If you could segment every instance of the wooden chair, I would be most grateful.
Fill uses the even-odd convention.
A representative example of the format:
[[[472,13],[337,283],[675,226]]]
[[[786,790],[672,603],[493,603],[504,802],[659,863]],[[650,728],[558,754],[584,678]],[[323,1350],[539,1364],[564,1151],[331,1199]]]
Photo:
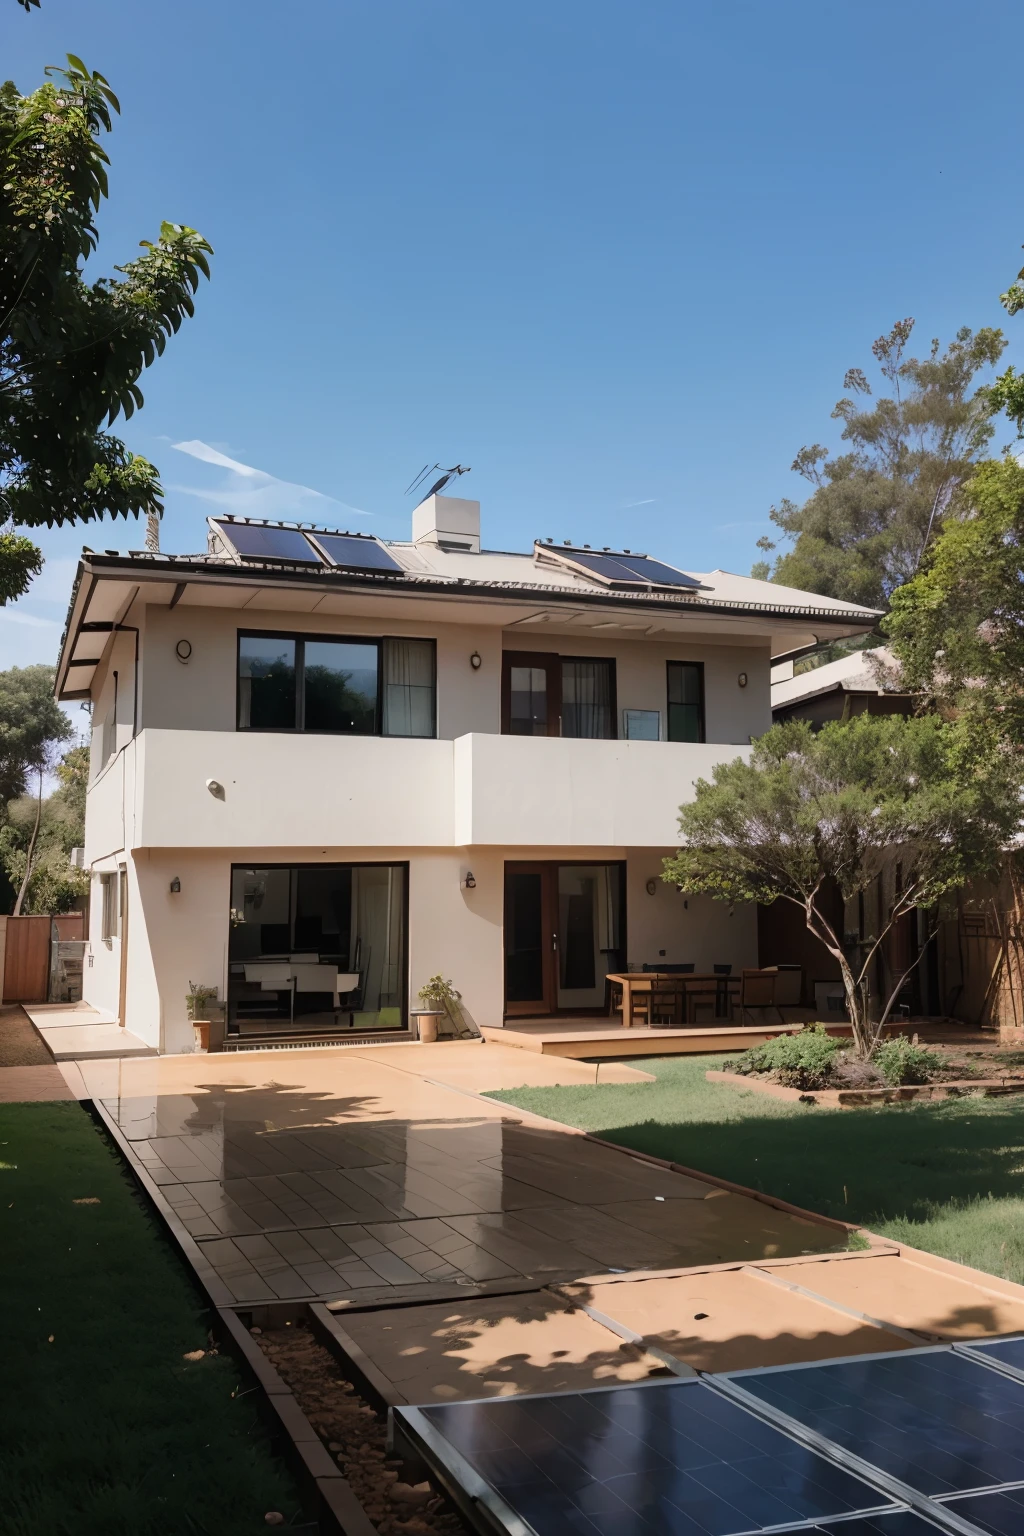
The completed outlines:
[[[754,970],[744,969],[741,974],[740,1008],[741,1020],[745,1020],[748,1011],[770,1009],[776,1012],[780,1022],[784,1022],[780,1011],[775,1002],[775,991],[778,972],[770,969]]]
[[[682,1021],[682,1009],[683,995],[682,988],[678,982],[660,978],[653,978],[648,989],[636,989],[633,994],[633,1004],[634,1024],[643,1021],[649,1028],[678,1026]]]

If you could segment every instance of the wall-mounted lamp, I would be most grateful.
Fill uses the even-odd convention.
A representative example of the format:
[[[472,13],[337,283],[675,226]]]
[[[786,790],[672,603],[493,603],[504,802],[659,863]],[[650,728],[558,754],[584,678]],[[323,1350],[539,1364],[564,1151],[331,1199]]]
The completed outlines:
[[[181,890],[181,883],[179,877],[175,876],[170,883],[169,889],[172,894],[178,894]]]
[[[183,639],[178,641],[175,648],[176,656],[181,663],[187,664],[192,654],[192,647],[190,641]]]
[[[739,687],[744,688],[747,686],[748,680],[748,675],[744,670],[738,674],[737,682]]]
[[[653,878],[649,878],[646,882],[645,888],[648,895],[653,897],[656,893],[657,889],[657,881]]]
[[[224,786],[217,780],[211,778],[206,780],[206,786],[208,790],[215,798],[224,799],[225,795]]]
[[[468,870],[463,881],[463,887],[468,890],[476,889],[476,883],[475,878],[472,872]]]
[[[469,657],[471,666],[474,670],[479,670],[482,665],[482,657],[478,651],[474,651]]]

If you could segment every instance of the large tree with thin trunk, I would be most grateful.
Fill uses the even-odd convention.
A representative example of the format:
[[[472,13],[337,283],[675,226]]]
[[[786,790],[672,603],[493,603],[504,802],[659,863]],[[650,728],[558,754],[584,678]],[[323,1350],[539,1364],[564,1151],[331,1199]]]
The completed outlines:
[[[1006,343],[999,329],[960,330],[944,351],[935,339],[923,358],[906,355],[914,321],[907,318],[873,343],[872,350],[882,379],[878,394],[861,368],[850,368],[844,379],[844,394],[831,413],[842,425],[843,450],[835,454],[819,443],[801,449],[791,467],[814,488],[802,504],[786,499],[770,510],[771,519],[791,546],[778,555],[772,567],[762,560],[753,573],[786,585],[883,608],[893,591],[915,574],[923,554],[957,500],[962,481],[986,449],[993,435],[991,391],[977,382],[979,374],[998,361]],[[767,555],[776,550],[777,543],[766,537],[758,543]]]
[[[209,275],[207,241],[189,227],[165,222],[156,241],[142,241],[143,254],[109,275],[87,280],[82,269],[98,248],[95,216],[107,192],[107,156],[101,142],[120,106],[104,77],[69,55],[67,69],[48,70],[50,78],[29,95],[20,94],[12,81],[0,86],[0,604],[24,593],[43,559],[23,528],[94,520],[105,515],[146,515],[150,543],[155,540],[163,496],[156,469],[105,429],[120,415],[128,418],[144,403],[138,380],[192,310],[201,274]]]
[[[888,939],[899,920],[917,907],[933,917],[943,894],[997,868],[1002,850],[1021,822],[1017,758],[977,733],[971,738],[934,716],[911,718],[862,716],[826,725],[817,735],[804,720],[774,726],[754,744],[749,761],[738,759],[715,767],[712,782],[698,781],[695,800],[680,809],[681,848],[665,863],[664,878],[688,892],[706,892],[727,903],[787,901],[800,911],[808,929],[833,956],[841,972],[857,1055],[870,1059],[893,1007],[920,954],[902,974],[889,970],[880,1006],[872,1010],[869,983],[877,961],[889,962]],[[845,902],[870,889],[877,897],[878,922],[855,946],[831,921],[829,893],[837,886]]]

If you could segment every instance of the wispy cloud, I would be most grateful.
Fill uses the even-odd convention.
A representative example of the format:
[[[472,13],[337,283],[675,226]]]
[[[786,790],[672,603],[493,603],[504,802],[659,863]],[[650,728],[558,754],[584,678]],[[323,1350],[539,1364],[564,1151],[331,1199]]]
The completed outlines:
[[[654,504],[657,499],[655,498],[649,498],[624,504],[624,509],[628,509],[650,504]]]
[[[215,486],[175,485],[170,489],[196,497],[234,515],[299,520],[305,516],[329,517],[343,511],[354,516],[368,517],[373,515],[306,486],[285,481],[255,467],[242,463],[203,441],[196,439],[172,444],[175,449],[195,459],[227,472],[220,484]]]

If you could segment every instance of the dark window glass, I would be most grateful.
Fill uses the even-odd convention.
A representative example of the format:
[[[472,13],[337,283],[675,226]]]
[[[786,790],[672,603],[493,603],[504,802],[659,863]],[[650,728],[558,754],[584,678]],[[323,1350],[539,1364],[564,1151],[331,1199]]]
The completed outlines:
[[[674,742],[700,742],[704,740],[703,697],[703,664],[684,662],[668,662],[668,740]]]
[[[509,669],[510,680],[509,733],[531,736],[548,734],[548,714],[547,673],[545,667],[513,666]]]
[[[285,637],[241,635],[239,639],[239,662],[238,725],[243,728],[281,729],[296,728],[296,641]]]
[[[615,737],[613,700],[614,664],[611,660],[562,660],[562,734],[567,737],[609,739]]]
[[[506,997],[509,1002],[533,1002],[544,998],[544,952],[542,875],[535,871],[512,871],[506,873],[505,945],[506,953]]]
[[[378,667],[379,648],[376,642],[320,641],[309,640],[304,643],[304,728],[310,731],[326,731],[356,734],[375,734],[377,729]]]

